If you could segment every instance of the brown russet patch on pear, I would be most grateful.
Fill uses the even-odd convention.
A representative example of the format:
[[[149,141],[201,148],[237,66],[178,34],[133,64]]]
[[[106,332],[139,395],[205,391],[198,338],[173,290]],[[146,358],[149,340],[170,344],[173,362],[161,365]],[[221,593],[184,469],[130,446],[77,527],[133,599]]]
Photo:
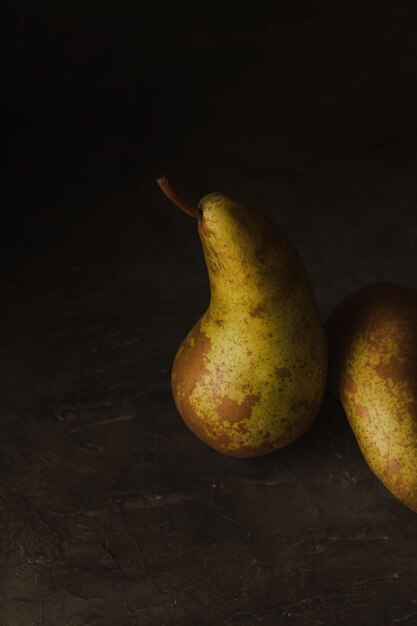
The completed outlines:
[[[367,408],[364,406],[360,404],[355,402],[353,405],[356,412],[361,418],[366,418],[369,416],[369,412]]]
[[[201,330],[201,322],[198,322],[194,327],[183,343],[181,352],[177,356],[174,363],[173,372],[175,371],[175,380],[183,380],[188,382],[191,376],[197,380],[191,385],[190,392],[194,389],[196,382],[207,372],[206,363],[206,358],[211,349],[211,339],[204,334]],[[192,376],[193,371],[197,376]]]
[[[279,367],[275,369],[275,374],[277,378],[287,378],[291,377],[291,372],[289,368],[283,367]]]
[[[183,420],[193,434],[197,436],[202,442],[212,445],[211,440],[207,433],[206,429],[204,428],[200,418],[191,405],[187,398],[187,402],[181,404],[177,404],[179,411],[182,416]],[[216,440],[215,434],[213,434],[213,439]],[[209,425],[206,425],[208,430],[210,430]]]
[[[243,406],[251,408],[260,401],[260,396],[255,394],[249,394],[245,399],[241,406]]]
[[[233,423],[242,419],[239,413],[240,405],[236,401],[225,396],[219,403],[216,407],[216,411],[221,418],[230,422]]]
[[[198,382],[204,377],[207,372],[206,359],[211,349],[211,341],[201,330],[201,324],[199,321],[194,327],[182,345],[182,349],[178,354],[174,362],[172,373],[172,384],[175,400],[179,410],[182,415],[189,415],[193,421],[198,422],[199,418],[189,401],[189,398]]]
[[[265,304],[264,303],[260,303],[258,306],[250,310],[250,315],[253,317],[262,317],[262,314],[265,312],[266,308]]]
[[[346,373],[344,379],[344,388],[348,393],[355,394],[357,393],[358,389],[357,385],[353,379],[351,375]]]
[[[392,355],[387,363],[382,361],[377,365],[376,364],[374,368],[377,373],[379,377],[385,380],[389,379],[398,382],[407,382],[408,378],[408,373],[407,368],[399,359]]]
[[[230,422],[231,423],[239,422],[250,418],[252,412],[252,408],[260,399],[260,395],[249,394],[241,404],[226,396],[225,396],[217,406],[216,410],[221,418]]]
[[[222,319],[216,319],[215,322],[218,327],[224,327],[224,320]]]
[[[391,459],[388,463],[387,465],[388,471],[395,474],[399,474],[402,470],[402,466],[397,459]]]

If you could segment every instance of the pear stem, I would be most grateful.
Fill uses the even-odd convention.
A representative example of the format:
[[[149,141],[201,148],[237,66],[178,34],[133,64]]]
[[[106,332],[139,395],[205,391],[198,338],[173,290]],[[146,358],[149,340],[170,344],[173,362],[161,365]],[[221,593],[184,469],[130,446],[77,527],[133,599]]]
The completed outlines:
[[[176,192],[169,180],[167,176],[162,176],[164,177],[157,178],[157,183],[165,195],[184,212],[195,219],[199,219],[199,211],[186,203]]]

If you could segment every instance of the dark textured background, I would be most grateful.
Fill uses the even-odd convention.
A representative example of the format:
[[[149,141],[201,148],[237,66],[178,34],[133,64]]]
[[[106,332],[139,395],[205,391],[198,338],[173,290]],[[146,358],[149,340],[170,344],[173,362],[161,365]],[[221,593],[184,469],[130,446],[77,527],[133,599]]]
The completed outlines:
[[[261,2],[216,0],[196,9],[196,3],[158,0],[148,3],[8,2],[4,14],[3,95],[9,110],[3,119],[8,159],[1,230],[0,475],[0,622],[2,626],[265,625],[410,626],[417,623],[417,517],[393,498],[369,472],[338,403],[328,395],[315,425],[299,442],[269,457],[247,461],[223,457],[199,442],[182,423],[170,397],[169,370],[177,346],[208,303],[208,284],[195,225],[164,198],[154,183],[155,175],[172,172],[182,193],[193,203],[208,191],[223,190],[263,209],[281,225],[299,248],[311,276],[323,316],[352,289],[374,280],[394,280],[417,288],[417,114],[417,10],[413,1],[275,1],[273,9]]]

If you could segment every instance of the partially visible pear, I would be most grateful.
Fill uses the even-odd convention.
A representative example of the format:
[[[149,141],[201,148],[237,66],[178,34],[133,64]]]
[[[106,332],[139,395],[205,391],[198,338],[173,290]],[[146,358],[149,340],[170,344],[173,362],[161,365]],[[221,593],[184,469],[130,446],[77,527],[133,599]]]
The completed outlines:
[[[351,295],[338,306],[329,318],[327,325],[330,349],[331,385],[341,401],[365,459],[373,472],[396,497],[417,513],[417,291],[400,285],[382,283],[365,286]]]
[[[184,340],[177,352],[172,369],[172,390],[177,407],[186,424],[200,439],[224,454],[240,457],[253,457],[270,453],[289,444],[301,436],[311,424],[319,409],[325,389],[327,369],[327,349],[324,331],[307,274],[297,251],[280,229],[262,213],[222,193],[212,193],[202,199],[197,209],[189,208],[177,195],[164,177],[158,181],[164,192],[185,211],[198,219],[198,229],[208,270],[211,294],[209,307]]]

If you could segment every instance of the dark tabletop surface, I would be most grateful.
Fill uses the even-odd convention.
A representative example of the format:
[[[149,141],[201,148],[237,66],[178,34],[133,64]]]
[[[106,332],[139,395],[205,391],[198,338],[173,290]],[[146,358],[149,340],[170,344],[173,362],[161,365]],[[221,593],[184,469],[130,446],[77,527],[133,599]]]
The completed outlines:
[[[166,200],[156,186],[155,177],[169,170],[190,203],[211,191],[222,190],[262,209],[284,229],[302,253],[324,319],[340,300],[358,286],[377,280],[391,280],[417,288],[417,180],[416,176],[417,96],[417,13],[411,1],[377,3],[278,2],[270,14],[258,3],[213,3],[198,15],[179,1],[176,11],[161,1],[145,9],[85,3],[17,3],[8,7],[9,80],[11,173],[17,176],[2,234],[0,381],[1,454],[0,459],[0,622],[2,626],[120,626],[265,625],[410,626],[417,623],[417,516],[392,497],[367,468],[339,403],[328,393],[313,427],[298,442],[270,456],[248,461],[224,457],[194,438],[177,413],[170,392],[170,369],[177,346],[208,304],[208,282],[195,224]]]

